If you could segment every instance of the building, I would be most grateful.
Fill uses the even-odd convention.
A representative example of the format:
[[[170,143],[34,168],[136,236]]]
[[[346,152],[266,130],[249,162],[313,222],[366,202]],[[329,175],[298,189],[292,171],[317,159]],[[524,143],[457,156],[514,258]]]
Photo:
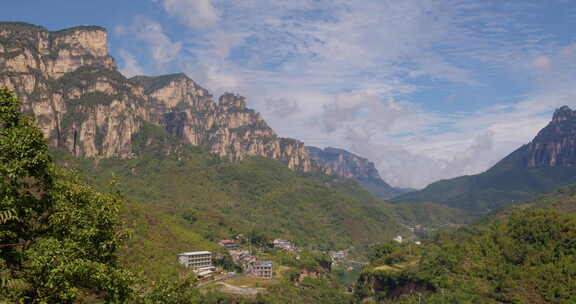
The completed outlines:
[[[235,249],[237,246],[236,242],[233,240],[222,240],[218,242],[218,244],[227,248],[231,249]]]
[[[252,265],[252,269],[251,273],[256,276],[262,278],[271,279],[273,275],[272,266],[272,261],[257,261]]]
[[[275,239],[273,242],[273,247],[276,249],[281,249],[289,251],[294,251],[296,250],[296,246],[291,242],[287,240],[279,239]]]
[[[345,259],[347,255],[345,251],[337,251],[333,252],[330,252],[330,255],[333,261],[336,261]]]
[[[209,276],[212,274],[215,268],[212,264],[212,255],[210,251],[198,251],[192,252],[182,253],[178,255],[178,261],[185,266],[190,268],[201,278]]]
[[[392,239],[395,241],[399,243],[402,243],[403,241],[403,237],[399,235],[394,238]]]

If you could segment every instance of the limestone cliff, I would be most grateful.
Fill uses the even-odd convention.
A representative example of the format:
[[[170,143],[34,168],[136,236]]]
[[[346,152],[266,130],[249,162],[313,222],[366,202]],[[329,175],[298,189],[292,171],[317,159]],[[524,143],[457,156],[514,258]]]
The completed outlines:
[[[53,32],[31,24],[6,22],[0,24],[0,86],[5,86],[15,91],[23,102],[24,110],[35,114],[39,125],[52,145],[67,148],[77,156],[92,157],[113,157],[128,158],[133,157],[132,139],[145,122],[160,126],[185,142],[202,147],[225,158],[236,161],[252,156],[261,156],[281,161],[293,169],[309,172],[313,167],[303,143],[292,139],[279,138],[258,113],[246,107],[245,97],[227,93],[216,102],[211,94],[183,74],[176,74],[153,77],[140,76],[128,79],[118,72],[113,58],[108,54],[106,29],[98,27],[79,27]]]

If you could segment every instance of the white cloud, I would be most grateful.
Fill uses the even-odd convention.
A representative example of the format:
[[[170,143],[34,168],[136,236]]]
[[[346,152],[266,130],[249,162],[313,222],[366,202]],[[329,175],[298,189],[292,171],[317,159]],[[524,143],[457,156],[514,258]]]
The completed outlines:
[[[571,100],[575,93],[572,85],[576,58],[576,47],[563,46],[556,42],[535,23],[527,22],[523,17],[539,13],[545,4],[536,1],[396,0],[296,0],[288,1],[266,0],[161,0],[162,7],[170,17],[187,27],[176,41],[170,38],[159,22],[140,17],[128,26],[118,27],[117,33],[147,43],[151,50],[150,57],[156,73],[164,69],[183,70],[198,82],[216,94],[226,91],[233,91],[248,95],[248,105],[258,109],[280,135],[298,138],[309,144],[338,146],[366,156],[375,162],[388,182],[400,186],[421,187],[434,180],[479,172],[533,137],[546,123],[553,108]],[[446,113],[428,110],[431,101],[409,99],[410,94],[432,85],[449,83],[478,88],[484,86],[478,70],[484,73],[509,73],[520,77],[532,77],[539,89],[504,104],[478,107],[465,113]],[[136,62],[121,54],[127,71],[139,70]]]
[[[194,29],[202,29],[209,28],[217,23],[219,19],[219,15],[217,10],[213,5],[211,0],[162,0],[164,8],[169,14],[173,15],[182,23]]]
[[[159,71],[163,71],[163,66],[177,58],[182,48],[182,42],[178,41],[174,42],[164,33],[163,28],[160,24],[142,16],[138,16],[134,18],[132,25],[126,26],[120,26],[116,27],[115,32],[120,35],[127,36],[133,39],[143,41],[147,43],[151,58],[155,64],[155,68]]]
[[[144,74],[144,70],[143,69],[138,63],[135,57],[127,51],[123,49],[120,49],[118,55],[122,60],[123,64],[120,68],[120,72],[127,77],[130,77],[138,75],[142,75]]]

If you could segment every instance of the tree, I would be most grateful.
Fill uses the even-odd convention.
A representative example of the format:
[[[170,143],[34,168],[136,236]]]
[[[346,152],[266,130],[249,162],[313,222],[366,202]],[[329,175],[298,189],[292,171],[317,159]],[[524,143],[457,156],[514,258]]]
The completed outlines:
[[[131,295],[132,274],[117,266],[115,252],[124,236],[118,214],[121,199],[117,194],[101,194],[86,185],[74,174],[54,166],[49,155],[47,144],[32,118],[21,114],[18,100],[8,89],[0,89],[0,274],[4,282],[0,287],[0,301],[14,299],[28,303],[71,303],[90,294],[96,294],[109,302],[125,302]]]

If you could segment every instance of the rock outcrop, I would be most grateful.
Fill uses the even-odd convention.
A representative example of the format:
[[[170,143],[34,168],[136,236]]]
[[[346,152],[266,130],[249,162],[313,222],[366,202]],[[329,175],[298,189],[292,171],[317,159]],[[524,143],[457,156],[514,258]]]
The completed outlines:
[[[84,26],[53,32],[41,27],[23,23],[0,23],[0,85],[14,90],[23,102],[23,110],[34,114],[42,130],[52,145],[68,149],[77,156],[88,157],[113,157],[128,158],[133,157],[132,139],[145,122],[162,127],[169,133],[188,143],[199,146],[224,158],[236,161],[252,156],[261,156],[281,161],[293,169],[307,172],[313,170],[313,165],[303,144],[296,140],[278,137],[258,113],[248,108],[244,97],[229,93],[222,95],[217,103],[208,91],[183,74],[176,74],[153,77],[140,76],[127,79],[117,71],[115,62],[108,52],[106,30],[100,27]]]
[[[322,149],[315,147],[308,146],[307,149],[311,159],[318,164],[318,165],[325,174],[354,179],[368,191],[377,196],[384,198],[389,198],[407,191],[392,187],[383,180],[380,175],[374,164],[367,159],[354,154],[342,149],[333,148],[329,147]]]
[[[568,167],[576,165],[576,111],[571,110],[568,106],[563,106],[555,111],[552,121],[544,128],[537,135],[529,144],[524,147],[524,165],[529,168],[548,167]]]

